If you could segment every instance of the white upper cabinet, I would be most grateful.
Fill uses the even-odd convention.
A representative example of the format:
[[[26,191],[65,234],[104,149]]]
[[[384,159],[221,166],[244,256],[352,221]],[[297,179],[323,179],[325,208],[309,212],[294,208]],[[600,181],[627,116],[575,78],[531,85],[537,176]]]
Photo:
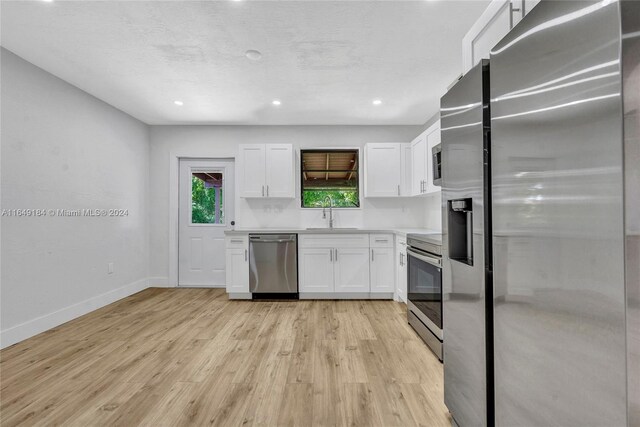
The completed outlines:
[[[295,197],[294,157],[293,152],[293,148],[291,144],[266,144],[266,197],[289,198]]]
[[[420,195],[434,193],[440,191],[440,187],[433,185],[433,171],[432,148],[440,143],[440,122],[437,121],[415,139],[411,144],[411,169],[412,195]]]
[[[491,49],[541,0],[492,0],[488,7],[470,29],[463,39],[463,74],[468,71],[482,59],[488,59]]]
[[[401,196],[412,196],[412,166],[411,147],[411,143],[406,143],[402,144],[401,151],[401,175],[402,173],[401,182]]]
[[[423,133],[411,142],[412,178],[412,195],[419,195],[425,193],[425,183],[427,166],[426,163],[426,149],[427,145],[426,140],[426,133]]]
[[[292,144],[244,144],[239,147],[237,174],[239,179],[240,197],[251,198],[273,197],[278,198],[295,198],[294,156]]]
[[[365,197],[392,197],[407,196],[411,195],[406,180],[407,168],[410,172],[410,164],[407,164],[406,157],[407,150],[410,150],[410,144],[406,143],[369,143],[365,145]]]
[[[240,193],[240,197],[264,197],[265,186],[266,156],[265,144],[248,144],[246,145],[241,145],[239,149],[239,157],[237,171],[237,175],[239,179]]]

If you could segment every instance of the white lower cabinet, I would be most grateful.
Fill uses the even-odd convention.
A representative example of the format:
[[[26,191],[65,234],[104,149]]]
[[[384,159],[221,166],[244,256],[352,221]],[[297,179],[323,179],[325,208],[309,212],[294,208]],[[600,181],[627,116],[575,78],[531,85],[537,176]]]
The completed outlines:
[[[334,265],[333,261],[334,253],[334,248],[299,248],[298,253],[299,279],[299,292],[325,293],[334,292]]]
[[[225,242],[226,250],[226,288],[228,294],[233,294],[239,298],[241,294],[246,297],[250,297],[249,290],[249,264],[248,241],[248,235],[240,236],[227,237]]]
[[[371,260],[370,264],[371,278],[371,292],[394,292],[395,275],[394,262],[394,251],[392,245],[391,247],[375,248],[371,248]]]
[[[396,299],[403,302],[407,303],[407,285],[408,281],[407,274],[408,270],[407,265],[406,238],[399,238],[396,244],[396,264],[397,268],[396,283]]]
[[[336,248],[334,260],[334,278],[335,292],[370,292],[370,282],[368,252],[369,248]]]
[[[395,291],[396,270],[395,261],[394,238],[393,234],[338,234],[332,235],[326,234],[301,234],[298,239],[298,273],[300,298],[345,298],[378,298],[391,299]],[[248,235],[235,236],[226,238],[226,256],[227,292],[230,298],[250,298],[249,283],[249,267],[250,255],[248,249]]]
[[[394,291],[395,281],[393,234],[358,234],[350,235],[346,234],[334,235],[323,234],[321,235],[304,235],[299,238],[298,260],[299,270],[299,292],[301,298],[391,298]]]

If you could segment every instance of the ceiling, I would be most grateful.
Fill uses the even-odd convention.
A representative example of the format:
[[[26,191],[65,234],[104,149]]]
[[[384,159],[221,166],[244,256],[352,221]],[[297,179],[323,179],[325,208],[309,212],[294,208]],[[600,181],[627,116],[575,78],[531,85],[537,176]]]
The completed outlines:
[[[148,124],[422,124],[438,110],[440,97],[461,71],[461,39],[488,4],[488,0],[458,1],[163,1],[1,1],[1,45],[23,58]],[[250,49],[261,51],[262,58],[254,62],[244,55]],[[278,107],[271,104],[276,98],[282,102]],[[381,105],[373,105],[373,99],[381,99]],[[183,101],[183,106],[174,105],[175,100]]]

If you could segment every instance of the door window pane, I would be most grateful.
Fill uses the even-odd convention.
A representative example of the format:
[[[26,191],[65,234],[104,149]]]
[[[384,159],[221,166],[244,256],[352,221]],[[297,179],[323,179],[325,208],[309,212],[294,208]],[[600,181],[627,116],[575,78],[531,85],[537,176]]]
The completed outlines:
[[[222,172],[192,172],[192,197],[191,224],[225,224],[224,211],[223,176]]]

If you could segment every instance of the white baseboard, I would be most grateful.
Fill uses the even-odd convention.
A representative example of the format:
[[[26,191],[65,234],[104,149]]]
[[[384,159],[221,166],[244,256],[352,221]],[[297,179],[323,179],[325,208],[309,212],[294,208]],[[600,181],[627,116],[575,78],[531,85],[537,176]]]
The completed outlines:
[[[251,300],[252,298],[252,294],[250,293],[228,293],[228,297],[231,301],[233,299],[242,300]]]
[[[381,292],[383,293],[366,292],[299,292],[299,299],[326,299],[337,300],[358,299],[362,299],[366,300],[371,299],[384,299],[393,300],[393,292]]]
[[[169,278],[167,277],[151,277],[148,279],[149,285],[149,287],[160,287],[164,288],[175,287],[174,285],[169,283]]]
[[[0,332],[0,348],[4,348],[31,337],[107,305],[145,289],[149,287],[149,279],[145,278],[124,286],[80,302],[48,314],[9,328]]]
[[[226,285],[225,284],[215,285],[203,285],[198,283],[194,283],[182,282],[176,287],[185,288],[207,288],[226,289]]]

